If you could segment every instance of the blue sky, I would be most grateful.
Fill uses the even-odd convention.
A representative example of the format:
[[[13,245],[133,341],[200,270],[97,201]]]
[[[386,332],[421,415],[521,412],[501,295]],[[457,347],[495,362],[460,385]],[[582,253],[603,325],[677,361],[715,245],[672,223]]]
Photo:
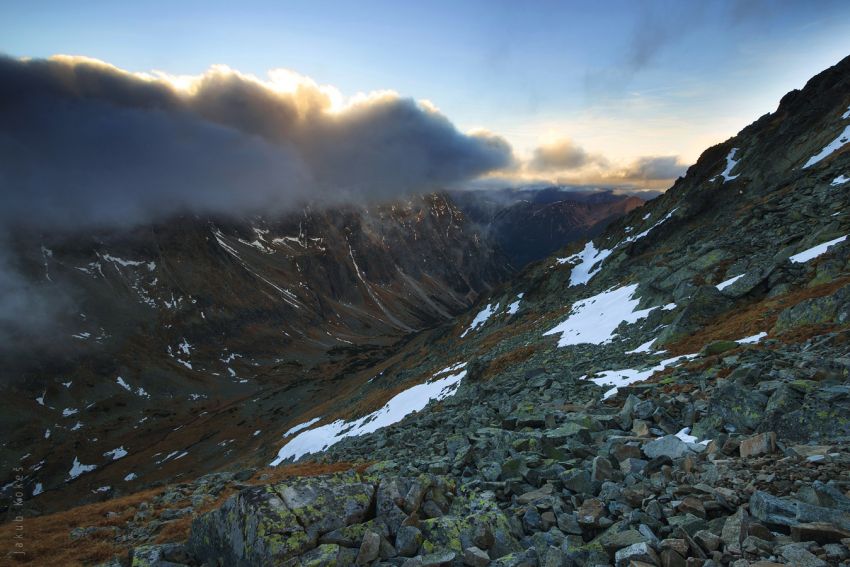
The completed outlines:
[[[519,157],[530,158],[537,147],[568,141],[589,153],[623,166],[642,156],[680,156],[682,163],[692,163],[703,149],[730,136],[762,114],[774,110],[781,95],[850,53],[850,1],[703,1],[515,2],[488,1],[420,2],[362,0],[355,2],[294,1],[284,2],[0,2],[0,51],[15,56],[44,57],[59,53],[90,56],[136,73],[157,70],[176,75],[199,74],[215,63],[263,77],[272,68],[288,68],[349,95],[385,89],[432,102],[462,130],[484,128],[507,138]]]

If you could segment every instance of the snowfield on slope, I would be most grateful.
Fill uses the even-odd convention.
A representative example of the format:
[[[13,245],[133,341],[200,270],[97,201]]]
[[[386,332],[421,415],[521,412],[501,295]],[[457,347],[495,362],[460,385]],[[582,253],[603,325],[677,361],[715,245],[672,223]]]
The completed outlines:
[[[460,363],[437,372],[434,377],[456,372],[447,376],[414,386],[394,396],[381,408],[361,418],[351,421],[337,420],[328,424],[301,432],[283,446],[275,459],[271,462],[271,466],[276,466],[289,459],[297,459],[304,455],[322,451],[348,437],[364,435],[398,422],[411,413],[422,410],[431,400],[441,400],[453,394],[466,374],[466,370],[461,370],[467,363]],[[303,424],[290,429],[296,431],[310,426]],[[313,420],[307,424],[317,421]]]
[[[716,289],[721,291],[726,288],[732,285],[746,274],[741,274],[730,278],[716,285]]]
[[[607,386],[611,387],[603,394],[603,399],[607,399],[613,396],[618,392],[619,388],[635,383],[644,381],[650,378],[654,373],[662,370],[669,366],[677,364],[684,360],[689,360],[699,355],[696,354],[688,354],[662,360],[659,364],[648,369],[644,370],[631,369],[609,370],[598,372],[598,376],[590,379],[591,381],[600,386]]]
[[[612,250],[604,249],[600,251],[596,249],[592,241],[588,241],[582,251],[567,257],[557,259],[558,264],[570,263],[579,260],[578,264],[574,266],[570,275],[570,286],[588,283],[593,276],[600,271],[602,262],[611,254]]]
[[[487,322],[492,315],[498,310],[498,304],[487,304],[475,317],[470,325],[460,336],[462,338],[466,336],[470,332],[476,330]]]
[[[809,159],[803,167],[805,169],[821,161],[842,147],[850,141],[850,125],[845,127],[842,133],[826,146],[817,154]]]
[[[847,239],[847,235],[822,243],[792,256],[788,259],[794,263],[805,263],[827,252],[830,247]]]
[[[628,286],[613,288],[574,303],[569,317],[557,326],[544,333],[544,335],[560,334],[559,347],[582,344],[595,344],[599,345],[609,342],[616,336],[615,332],[618,326],[624,322],[631,324],[647,316],[655,307],[641,310],[637,310],[639,299],[635,297],[638,284],[633,284]]]
[[[724,171],[710,180],[713,181],[719,177],[723,178],[724,182],[736,179],[740,175],[731,175],[732,170],[736,167],[740,160],[741,159],[736,160],[735,157],[740,148],[732,148],[726,158],[726,167]]]
[[[635,235],[629,236],[610,249],[597,250],[592,240],[587,242],[583,250],[566,257],[556,259],[557,264],[561,265],[578,261],[571,271],[570,278],[570,287],[588,283],[602,268],[602,264],[612,253],[618,247],[638,240],[645,237],[656,228],[670,219],[679,207],[676,207],[668,212],[663,218],[650,227]],[[647,220],[652,214],[648,213],[642,220]],[[634,227],[627,227],[625,232],[630,232]]]

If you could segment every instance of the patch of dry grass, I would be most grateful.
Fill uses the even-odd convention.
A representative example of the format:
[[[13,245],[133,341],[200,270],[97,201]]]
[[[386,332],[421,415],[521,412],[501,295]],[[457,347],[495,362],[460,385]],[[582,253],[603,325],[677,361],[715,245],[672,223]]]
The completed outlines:
[[[672,355],[680,355],[700,351],[705,345],[718,340],[735,340],[772,329],[781,311],[805,300],[830,295],[840,288],[850,283],[850,277],[842,277],[826,283],[812,287],[802,287],[780,296],[755,302],[745,306],[735,308],[734,312],[722,314],[713,321],[707,324],[697,332],[665,346]],[[829,330],[831,326],[814,325],[789,330],[776,337],[786,342],[800,342]]]

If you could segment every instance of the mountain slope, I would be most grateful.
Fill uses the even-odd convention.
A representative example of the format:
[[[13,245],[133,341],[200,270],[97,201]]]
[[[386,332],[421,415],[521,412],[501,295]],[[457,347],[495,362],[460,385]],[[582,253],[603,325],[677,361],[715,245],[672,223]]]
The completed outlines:
[[[275,478],[273,470],[260,473],[260,486],[243,486],[239,478],[251,476],[244,460],[231,462],[228,475],[185,483],[152,500],[157,506],[195,494],[238,492],[210,509],[196,502],[185,514],[197,516],[190,526],[166,533],[160,523],[131,541],[137,545],[159,538],[172,545],[135,548],[135,561],[158,556],[177,563],[271,564],[492,565],[751,565],[760,560],[792,565],[840,565],[848,555],[850,461],[850,211],[850,57],[782,99],[777,111],[759,119],[732,139],[709,149],[667,193],[613,223],[597,238],[532,265],[456,319],[412,335],[384,351],[378,364],[365,359],[352,386],[324,396],[319,404],[287,406],[282,440],[255,447],[255,458],[279,465],[297,459],[333,463],[349,472],[319,477]]]
[[[513,266],[521,268],[529,263],[546,257],[567,244],[580,239],[598,235],[610,222],[642,205],[644,201],[637,197],[604,192],[592,193],[562,190],[558,188],[547,189],[459,192],[451,195],[460,208],[490,236],[509,258]]]
[[[37,480],[31,491],[62,492],[83,500],[98,497],[97,489],[122,491],[181,474],[197,474],[251,453],[254,448],[280,436],[289,407],[360,385],[360,372],[385,357],[386,351],[414,330],[430,327],[456,314],[510,273],[503,258],[467,224],[461,212],[443,195],[369,209],[352,207],[240,221],[206,218],[184,218],[153,226],[80,234],[18,235],[16,246],[33,287],[72,298],[58,318],[48,343],[21,343],[4,355],[2,421],[9,435],[0,454],[8,471],[18,462]],[[233,444],[238,437],[250,437],[252,444]]]
[[[723,564],[772,557],[789,564],[838,564],[847,547],[821,547],[846,537],[850,424],[850,361],[846,358],[850,341],[850,193],[844,180],[850,167],[850,62],[850,58],[812,79],[803,90],[785,96],[777,109],[723,144],[710,148],[666,194],[614,223],[598,239],[532,266],[461,319],[431,334],[424,351],[418,346],[346,404],[370,398],[412,377],[430,387],[431,405],[399,422],[366,435],[375,419],[382,425],[404,417],[404,391],[370,414],[332,410],[332,405],[304,414],[310,421],[287,436],[277,462],[301,456],[332,462],[381,461],[363,477],[283,483],[272,488],[283,494],[312,486],[336,492],[356,481],[377,488],[375,521],[388,527],[379,540],[404,548],[401,524],[415,524],[425,541],[400,555],[418,555],[410,564],[459,562],[482,552],[501,565],[643,563],[681,565],[686,557]],[[253,536],[207,540],[210,531],[236,529],[250,518],[272,521],[250,489],[231,505],[248,506],[235,520],[226,507],[205,515],[192,530],[187,549],[204,559],[227,557]],[[319,550],[341,561],[367,549],[366,537],[348,541],[318,539],[331,547],[285,545],[272,552],[274,557],[313,557]],[[474,520],[488,505],[500,510],[487,520]],[[463,487],[450,494],[434,488],[449,482]],[[245,560],[268,556],[246,553]],[[360,418],[340,424],[338,417]]]

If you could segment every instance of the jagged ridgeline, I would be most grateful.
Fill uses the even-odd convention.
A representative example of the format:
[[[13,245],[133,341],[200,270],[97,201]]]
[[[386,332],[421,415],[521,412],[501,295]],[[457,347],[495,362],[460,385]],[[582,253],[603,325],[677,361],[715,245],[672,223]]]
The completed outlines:
[[[850,57],[783,98],[778,107],[729,140],[708,150],[669,191],[612,223],[601,235],[536,263],[479,298],[469,312],[414,334],[346,370],[358,378],[309,405],[307,394],[262,395],[216,411],[242,418],[259,406],[265,425],[282,435],[274,445],[255,445],[256,458],[275,467],[256,470],[245,462],[214,462],[223,471],[137,496],[96,504],[98,513],[131,511],[119,526],[97,518],[80,538],[93,538],[129,552],[136,565],[470,565],[523,566],[846,565],[850,554],[850,175]],[[74,461],[80,482],[99,471],[83,469],[94,461]],[[250,445],[252,436],[228,434],[223,424],[213,433]],[[132,454],[115,458],[116,467],[130,467]],[[168,462],[193,449],[176,445]],[[174,337],[172,354],[181,361],[182,344]]]

